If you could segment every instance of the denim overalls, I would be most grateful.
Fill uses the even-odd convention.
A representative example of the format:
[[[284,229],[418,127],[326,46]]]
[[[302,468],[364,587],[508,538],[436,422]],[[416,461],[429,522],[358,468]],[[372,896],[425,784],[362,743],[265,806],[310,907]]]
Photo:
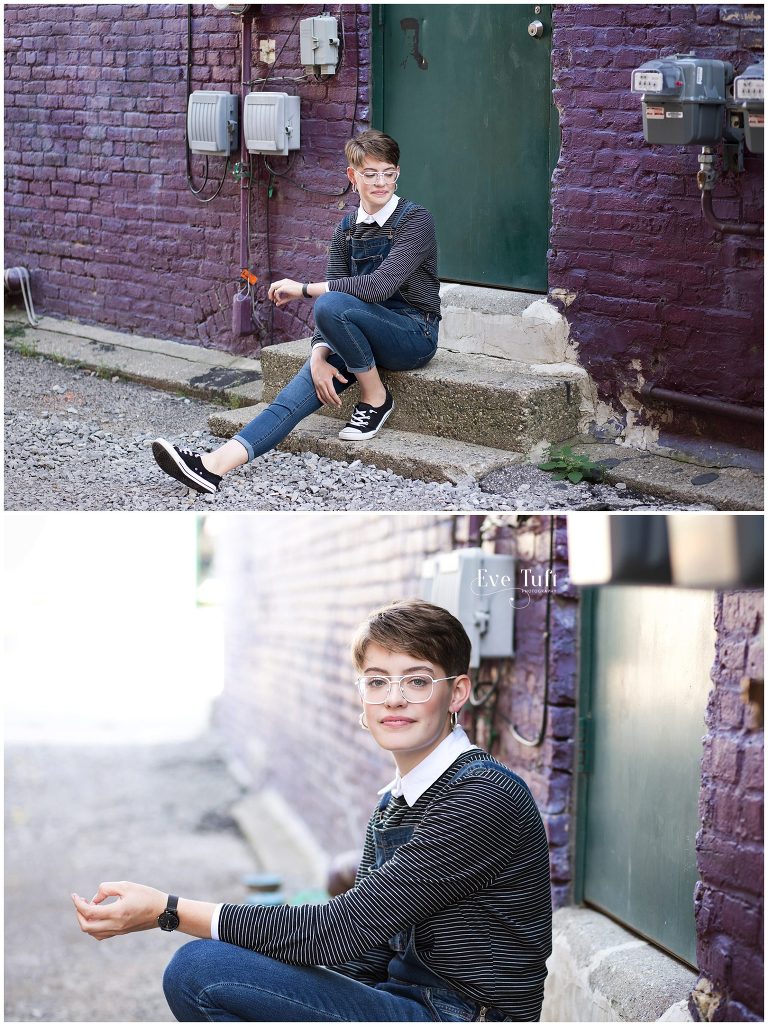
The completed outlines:
[[[393,243],[395,231],[401,220],[416,205],[406,200],[400,209],[386,223],[387,234],[372,238],[354,238],[357,214],[355,211],[348,213],[341,222],[350,259],[350,276],[368,275],[377,270],[389,253]],[[409,304],[398,289],[393,296],[379,304],[412,317],[424,327],[425,334],[432,338],[436,349],[439,319],[437,314],[420,310]]]
[[[404,996],[414,997],[414,987],[419,991],[417,999],[427,1007],[437,1021],[509,1021],[502,1011],[461,996],[451,989],[446,981],[433,973],[420,958],[416,949],[416,926],[401,932],[389,940],[394,955],[389,964],[389,981],[377,987]],[[377,869],[390,859],[398,848],[410,839],[416,827],[381,827],[374,825],[373,830]],[[504,771],[520,779],[493,759],[472,760],[457,773],[452,782],[459,780],[464,773],[480,767]],[[388,791],[380,801],[378,809],[383,812],[392,798]]]

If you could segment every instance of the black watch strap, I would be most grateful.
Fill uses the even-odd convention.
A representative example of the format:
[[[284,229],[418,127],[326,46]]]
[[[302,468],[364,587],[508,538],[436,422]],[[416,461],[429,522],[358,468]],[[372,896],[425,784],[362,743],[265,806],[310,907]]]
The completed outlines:
[[[177,909],[179,898],[174,895],[169,895],[166,904],[166,908],[159,916],[157,921],[160,929],[167,932],[171,932],[179,927],[180,922]]]
[[[302,285],[302,293],[305,298],[310,298],[310,293],[309,295],[308,287],[309,287],[307,283],[306,283]]]

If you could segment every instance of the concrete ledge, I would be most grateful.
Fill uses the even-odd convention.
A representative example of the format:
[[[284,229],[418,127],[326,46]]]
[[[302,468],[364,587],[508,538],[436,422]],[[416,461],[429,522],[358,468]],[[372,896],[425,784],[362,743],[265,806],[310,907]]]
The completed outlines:
[[[569,328],[566,318],[543,296],[515,291],[447,283],[441,287],[442,317],[439,346],[454,352],[487,356],[517,361],[523,364],[577,363],[577,349],[569,339]]]
[[[526,452],[542,442],[557,442],[576,433],[580,395],[572,380],[517,372],[505,361],[479,356],[465,356],[441,350],[426,367],[405,372],[382,371],[382,378],[390,383],[396,395],[396,406],[389,423],[394,429],[451,439],[517,452]],[[309,339],[266,347],[261,355],[264,378],[264,400],[269,402],[302,366],[310,350]],[[324,411],[323,415],[347,420],[356,396],[348,394],[341,409]]]
[[[23,318],[9,317],[5,320],[20,326],[24,331],[5,340],[6,345],[88,367],[105,374],[116,375],[160,388],[236,405],[252,404],[261,400],[262,386],[260,361],[169,340],[154,339],[44,316],[36,328],[29,326]]]
[[[350,462],[358,459],[381,469],[390,470],[402,476],[427,481],[456,483],[468,477],[479,478],[502,466],[523,462],[523,454],[453,440],[395,430],[388,425],[380,434],[366,442],[344,442],[338,438],[339,420],[325,416],[311,415],[295,428],[278,447],[283,450],[296,453],[309,451],[334,459]],[[208,421],[210,432],[223,437],[231,437],[267,406],[261,404],[257,406],[211,414]]]
[[[279,874],[283,878],[286,891],[290,894],[310,888],[325,889],[329,856],[319,845],[303,821],[276,790],[263,788],[246,796],[232,807],[232,813],[257,858],[261,871]]]
[[[574,451],[605,467],[605,480],[610,483],[624,482],[628,488],[674,502],[695,504],[708,503],[721,510],[746,511],[761,511],[764,506],[764,476],[744,467],[726,466],[707,468],[701,465],[614,444],[584,443],[574,442]]]
[[[579,1022],[622,1022],[693,1021],[687,1010],[687,998],[696,982],[696,974],[663,952],[625,930],[607,917],[589,909],[572,907],[558,910],[554,916],[553,952],[548,962],[549,975],[546,982],[542,1021]]]

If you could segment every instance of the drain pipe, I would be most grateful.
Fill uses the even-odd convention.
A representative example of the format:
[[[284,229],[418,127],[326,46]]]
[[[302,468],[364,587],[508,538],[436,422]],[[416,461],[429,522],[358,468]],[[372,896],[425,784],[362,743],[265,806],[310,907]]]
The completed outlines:
[[[738,404],[716,399],[658,387],[652,383],[645,383],[639,393],[646,398],[684,407],[696,411],[732,417],[754,423],[763,423],[764,417],[763,410],[755,407],[749,407]]]
[[[240,184],[240,270],[248,269],[248,240],[250,189],[249,153],[246,144],[243,120],[246,99],[251,78],[252,46],[252,8],[248,7],[242,14],[241,41],[241,151],[238,177]],[[232,322],[233,335],[238,336],[250,334],[254,331],[251,297],[248,290],[241,290],[236,293],[233,299]]]

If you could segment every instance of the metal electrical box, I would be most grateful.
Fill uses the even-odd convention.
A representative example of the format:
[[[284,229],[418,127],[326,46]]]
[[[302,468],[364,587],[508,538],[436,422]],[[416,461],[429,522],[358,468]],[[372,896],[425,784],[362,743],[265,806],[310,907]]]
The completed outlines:
[[[734,70],[730,62],[698,58],[691,54],[681,54],[650,61],[632,72],[632,91],[642,94],[643,128],[645,138],[648,143],[677,145],[712,144],[719,142],[723,136],[727,85],[732,81]]]
[[[252,92],[247,95],[244,103],[243,128],[246,146],[249,152],[281,155],[285,156],[291,151],[300,148],[300,98],[283,93]]]
[[[422,570],[421,597],[448,610],[461,621],[472,642],[471,667],[476,668],[482,658],[503,658],[513,655],[513,620],[515,589],[515,562],[513,556],[490,554],[479,548],[468,548],[440,554],[425,560]]]
[[[301,62],[310,73],[335,74],[339,53],[339,39],[337,19],[329,15],[321,15],[300,20],[300,46]]]
[[[754,153],[764,153],[763,139],[764,121],[764,64],[757,64],[749,67],[735,79],[733,88],[734,98],[733,106],[743,111],[745,139],[746,144],[749,150]]]
[[[235,95],[225,91],[205,90],[198,90],[190,93],[187,111],[187,139],[190,150],[194,153],[212,156],[228,156],[238,148],[238,101]]]

